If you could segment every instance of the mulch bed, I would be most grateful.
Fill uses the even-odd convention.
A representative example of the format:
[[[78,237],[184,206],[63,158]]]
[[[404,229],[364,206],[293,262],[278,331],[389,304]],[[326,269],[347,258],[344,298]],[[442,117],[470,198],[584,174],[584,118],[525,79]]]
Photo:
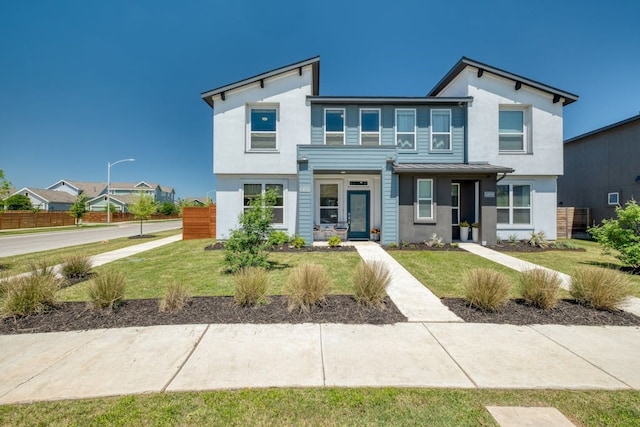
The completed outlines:
[[[418,250],[423,251],[465,251],[456,245],[448,244],[444,244],[439,247],[434,245],[430,246],[424,243],[403,243],[396,245],[383,245],[383,249],[390,251],[414,251]]]
[[[466,322],[479,323],[490,323],[519,325],[542,324],[602,326],[640,326],[640,318],[630,313],[622,311],[609,312],[589,308],[579,304],[573,300],[560,300],[555,309],[545,310],[528,305],[522,300],[510,300],[502,310],[495,312],[487,312],[471,306],[464,299],[454,298],[443,298],[442,302]]]
[[[582,248],[577,248],[555,247],[552,244],[548,247],[544,248],[533,246],[527,242],[519,241],[510,243],[503,242],[493,246],[487,246],[491,249],[502,252],[536,252],[559,251],[586,252],[586,249]]]
[[[389,324],[408,321],[387,296],[384,302],[384,309],[373,308],[361,306],[350,295],[330,295],[324,304],[313,307],[310,313],[288,311],[286,297],[280,296],[272,296],[269,303],[255,307],[235,307],[232,297],[193,297],[183,310],[173,313],[159,312],[157,299],[128,300],[113,311],[107,310],[93,310],[84,302],[66,302],[46,313],[15,319],[10,318],[0,320],[0,334],[16,334],[144,326],[186,324],[230,323],[234,324],[243,323],[273,324],[278,323],[332,323],[355,324]]]
[[[289,253],[308,252],[352,252],[356,251],[356,248],[352,246],[339,246],[335,247],[323,246],[305,246],[301,248],[297,248],[287,245],[283,245],[281,246],[272,246],[268,248],[269,251],[274,252],[285,252]],[[216,243],[206,246],[204,250],[223,250],[225,245],[221,242],[216,242]]]

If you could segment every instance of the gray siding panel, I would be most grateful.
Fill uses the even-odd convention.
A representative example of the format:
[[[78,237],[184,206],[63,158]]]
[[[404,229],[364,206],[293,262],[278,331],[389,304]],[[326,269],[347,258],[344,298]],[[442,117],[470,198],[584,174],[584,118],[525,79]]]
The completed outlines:
[[[311,110],[311,144],[324,144],[323,137],[324,139],[323,130],[323,108],[317,105],[312,105]]]

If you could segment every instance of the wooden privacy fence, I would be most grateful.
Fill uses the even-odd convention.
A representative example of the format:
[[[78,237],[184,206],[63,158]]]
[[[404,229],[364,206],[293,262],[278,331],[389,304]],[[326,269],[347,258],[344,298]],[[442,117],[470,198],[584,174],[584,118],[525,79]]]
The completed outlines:
[[[83,215],[82,219],[84,223],[107,223],[107,212],[87,212]],[[110,221],[113,223],[122,222],[132,221],[136,221],[133,214],[131,213],[113,212],[111,215]],[[175,215],[153,214],[149,220],[154,220],[177,219],[181,217],[179,215]]]
[[[49,227],[75,225],[75,219],[70,216],[68,212],[45,212],[7,211],[0,214],[0,230],[26,228]]]
[[[571,238],[577,235],[584,234],[586,233],[591,221],[590,208],[560,207],[557,210],[557,238]]]
[[[184,207],[182,212],[183,226],[183,240],[210,238],[215,238],[216,234],[216,205],[209,205],[211,206],[199,207]]]

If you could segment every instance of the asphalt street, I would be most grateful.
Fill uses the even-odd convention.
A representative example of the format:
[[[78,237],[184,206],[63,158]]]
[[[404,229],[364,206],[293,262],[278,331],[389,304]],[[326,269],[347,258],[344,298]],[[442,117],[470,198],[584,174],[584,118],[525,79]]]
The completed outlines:
[[[77,230],[48,232],[19,235],[0,235],[0,258],[10,256],[55,249],[72,246],[137,235],[141,232],[139,221],[129,223],[123,223],[106,227],[82,229]],[[143,224],[143,233],[148,234],[168,230],[182,228],[182,220],[171,220],[173,221],[149,222]]]

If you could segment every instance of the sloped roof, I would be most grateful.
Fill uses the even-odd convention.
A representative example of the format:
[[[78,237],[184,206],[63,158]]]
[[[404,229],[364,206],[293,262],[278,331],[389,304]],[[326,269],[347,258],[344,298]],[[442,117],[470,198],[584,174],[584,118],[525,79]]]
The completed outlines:
[[[83,194],[90,198],[98,195],[106,189],[106,183],[98,182],[92,182],[70,181],[64,181],[70,184],[81,190]]]
[[[30,188],[26,187],[14,193],[15,194],[23,194],[27,192],[47,202],[52,203],[68,203],[72,204],[76,201],[76,197],[70,194],[63,191],[58,191],[46,189]]]
[[[110,200],[119,202],[123,204],[129,205],[137,201],[139,194],[119,194],[117,195],[110,195]],[[88,201],[89,204],[92,204],[98,201],[102,201],[102,200],[106,199],[107,195],[103,194],[96,197]]]
[[[578,141],[596,134],[603,132],[622,126],[635,122],[640,120],[640,114],[621,121],[605,126],[594,130],[571,138],[566,140],[565,143],[566,144]]]
[[[111,182],[110,185],[111,190],[117,189],[140,190],[139,191],[152,189],[155,190],[159,185],[158,183],[154,183],[145,181],[130,183],[124,182],[115,182],[117,183]],[[140,185],[145,183],[145,186]]]
[[[563,98],[563,105],[567,105],[577,100],[579,96],[527,78],[463,56],[437,84],[426,96],[436,96],[459,74],[468,66],[474,67],[479,70],[479,74],[486,72],[511,80],[516,83],[528,86],[550,94],[554,96],[554,103],[556,96]]]

